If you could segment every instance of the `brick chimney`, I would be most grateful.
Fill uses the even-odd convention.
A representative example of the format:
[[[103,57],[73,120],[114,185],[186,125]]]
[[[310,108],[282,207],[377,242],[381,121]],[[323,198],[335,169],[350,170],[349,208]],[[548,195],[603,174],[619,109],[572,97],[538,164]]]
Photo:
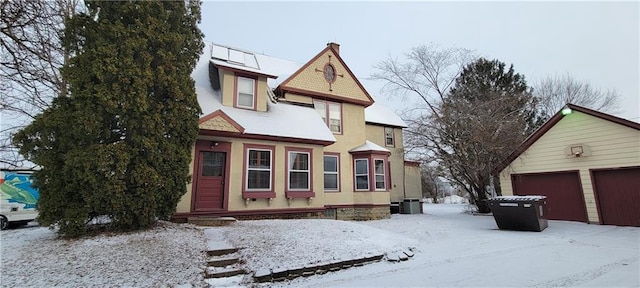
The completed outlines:
[[[331,47],[336,53],[337,54],[339,55],[339,49],[340,45],[336,43],[330,42],[326,44],[328,45],[327,46]]]

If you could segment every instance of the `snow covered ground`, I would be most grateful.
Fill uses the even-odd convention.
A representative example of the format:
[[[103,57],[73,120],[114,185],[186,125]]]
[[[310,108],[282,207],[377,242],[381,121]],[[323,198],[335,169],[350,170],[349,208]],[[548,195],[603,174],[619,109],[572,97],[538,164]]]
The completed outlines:
[[[540,287],[569,286],[592,287],[640,287],[640,228],[608,226],[550,220],[548,229],[540,232],[499,231],[492,217],[463,214],[466,205],[444,204],[425,204],[425,215],[392,215],[391,219],[362,222],[322,220],[276,220],[240,221],[228,227],[212,228],[228,242],[239,247],[249,270],[288,268],[378,253],[398,251],[413,247],[416,254],[411,260],[398,263],[382,262],[285,282],[249,285],[303,287],[476,287],[481,286]],[[78,287],[99,286],[156,287],[186,284],[202,286],[203,251],[208,245],[207,233],[192,226],[162,222],[157,228],[143,232],[112,236],[106,235],[78,240],[59,240],[48,228],[34,227],[0,231],[1,265],[0,287],[45,287],[49,286]]]
[[[390,233],[386,230],[380,229],[366,225],[362,222],[310,219],[305,220],[269,220],[241,221],[232,226],[221,227],[225,237],[233,246],[245,248],[240,251],[248,269],[255,272],[261,269],[271,269],[275,270],[301,268],[306,265],[321,264],[327,264],[333,261],[354,259],[387,253],[401,253],[421,244],[419,240],[401,235]]]
[[[548,228],[541,232],[523,232],[498,230],[493,217],[461,214],[466,205],[426,204],[424,215],[393,215],[391,219],[358,223],[371,227],[388,231],[420,241],[416,254],[412,260],[398,263],[383,262],[323,275],[296,279],[287,283],[279,283],[280,286],[303,287],[498,287],[565,287],[569,286],[590,287],[640,287],[640,228],[607,226],[561,221],[550,221]]]
[[[44,227],[26,227],[0,231],[1,266],[0,287],[157,287],[188,284],[192,286],[204,286],[202,279],[202,268],[204,264],[204,250],[206,246],[206,238],[200,229],[190,225],[179,225],[167,222],[160,222],[155,228],[147,231],[110,236],[106,235],[77,240],[66,240],[57,238],[54,232]]]

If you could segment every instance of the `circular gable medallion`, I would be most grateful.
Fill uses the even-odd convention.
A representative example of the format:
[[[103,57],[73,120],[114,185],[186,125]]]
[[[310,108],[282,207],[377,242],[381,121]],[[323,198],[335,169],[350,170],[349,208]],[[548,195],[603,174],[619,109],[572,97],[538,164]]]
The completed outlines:
[[[329,63],[326,63],[323,69],[324,78],[328,83],[332,83],[334,82],[336,77],[336,73],[335,69],[333,65]]]

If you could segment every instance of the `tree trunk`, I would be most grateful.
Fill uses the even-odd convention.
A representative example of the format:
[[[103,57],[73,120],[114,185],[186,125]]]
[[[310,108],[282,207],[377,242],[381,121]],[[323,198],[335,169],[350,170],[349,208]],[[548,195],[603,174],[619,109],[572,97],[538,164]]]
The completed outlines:
[[[478,199],[476,203],[476,205],[478,209],[478,213],[484,213],[482,214],[490,213],[491,211],[489,207],[488,201],[487,199],[486,186],[483,182],[478,188]]]

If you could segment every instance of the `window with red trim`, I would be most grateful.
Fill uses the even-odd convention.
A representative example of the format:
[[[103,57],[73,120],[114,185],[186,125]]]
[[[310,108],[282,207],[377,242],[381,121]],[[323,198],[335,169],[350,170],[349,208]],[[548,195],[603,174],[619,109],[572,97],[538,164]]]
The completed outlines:
[[[246,188],[247,191],[267,191],[271,190],[272,182],[271,184],[272,166],[272,150],[249,148],[247,151],[247,155]]]
[[[255,89],[255,79],[239,76],[237,76],[237,87],[236,104],[235,102],[236,107],[250,109],[255,109],[255,94],[256,96]]]
[[[369,190],[369,163],[368,159],[354,159],[355,172],[355,176],[356,190]]]
[[[395,143],[394,138],[394,129],[391,127],[384,127],[385,141],[385,146],[392,147],[394,147]]]
[[[288,190],[293,191],[309,191],[310,189],[311,166],[310,165],[310,153],[306,152],[292,151],[288,151]]]
[[[374,159],[374,166],[375,186],[375,190],[386,190],[386,180],[385,165],[384,160],[380,159]]]
[[[330,155],[324,154],[324,191],[339,191],[339,155]]]
[[[315,110],[319,113],[323,121],[325,122],[332,132],[339,134],[342,133],[342,107],[340,103],[337,103],[325,101],[315,100],[314,103]]]

